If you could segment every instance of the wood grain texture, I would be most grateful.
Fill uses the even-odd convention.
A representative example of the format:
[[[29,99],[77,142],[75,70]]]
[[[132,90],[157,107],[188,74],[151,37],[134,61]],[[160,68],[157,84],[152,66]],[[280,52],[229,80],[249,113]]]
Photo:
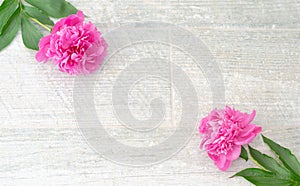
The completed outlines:
[[[39,64],[34,60],[35,52],[23,48],[20,32],[14,42],[5,50],[0,53],[1,68],[0,75],[0,184],[7,185],[205,185],[251,185],[240,178],[228,179],[236,172],[246,167],[255,166],[242,160],[235,161],[229,171],[224,173],[217,170],[203,151],[199,150],[199,135],[195,130],[190,141],[178,154],[159,164],[139,168],[119,165],[105,159],[90,148],[77,127],[73,105],[73,87],[74,77],[63,74],[49,64]],[[89,15],[88,19],[97,24],[104,34],[129,22],[158,21],[172,23],[188,30],[205,43],[219,64],[225,83],[226,104],[231,105],[241,110],[249,112],[256,108],[257,112],[255,123],[262,126],[265,135],[285,146],[289,147],[300,159],[300,96],[300,34],[300,2],[295,0],[247,1],[222,1],[172,0],[168,1],[156,0],[118,0],[114,1],[94,0],[69,1]],[[144,56],[149,57],[159,50],[159,55],[167,61],[175,62],[190,76],[199,97],[199,119],[212,108],[211,91],[202,72],[189,57],[172,47],[157,44],[142,44],[126,48],[112,58],[105,68],[98,74],[100,78],[94,92],[98,92],[95,102],[98,115],[104,123],[105,129],[123,143],[133,145],[147,145],[151,142],[158,143],[168,135],[168,129],[175,127],[177,113],[180,113],[180,105],[177,96],[170,97],[170,86],[160,87],[155,84],[150,84],[143,90],[153,89],[149,97],[161,94],[168,104],[166,120],[160,131],[153,136],[136,135],[123,130],[113,114],[109,97],[113,78],[122,68],[123,62],[127,64]],[[140,94],[131,94],[138,97],[141,105],[132,108],[132,113],[138,118],[149,116],[146,97],[144,92],[140,98]],[[268,148],[263,144],[261,138],[257,138],[252,145],[268,153]]]

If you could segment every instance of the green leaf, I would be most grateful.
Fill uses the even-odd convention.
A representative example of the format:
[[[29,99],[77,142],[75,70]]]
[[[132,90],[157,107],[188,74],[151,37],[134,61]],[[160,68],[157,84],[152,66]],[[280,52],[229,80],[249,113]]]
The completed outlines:
[[[3,30],[3,29],[8,22],[10,18],[13,14],[17,8],[18,5],[18,1],[16,0],[4,0],[0,7],[0,35],[2,34]]]
[[[33,6],[34,6],[48,14],[50,16],[56,18],[60,18],[70,16],[68,15],[77,13],[77,9],[72,5],[64,0],[25,0],[25,1]]]
[[[35,27],[35,25],[28,20],[27,16],[23,15],[25,16],[22,16],[21,28],[22,32],[22,36],[23,42],[26,47],[34,50],[38,50],[39,49],[38,44],[40,40],[43,36],[41,32]]]
[[[242,146],[240,157],[246,161],[248,161],[248,154],[245,148]]]
[[[16,35],[17,34],[20,23],[20,9],[17,9],[10,18],[7,23],[3,29],[2,34],[0,36],[0,51],[10,44],[12,42]]]
[[[54,24],[54,22],[45,14],[40,10],[38,8],[26,6],[25,5],[24,9],[27,14],[31,17],[38,20],[40,22],[44,24],[53,26]]]
[[[253,148],[249,145],[249,150],[250,154],[253,158],[259,164],[267,170],[272,172],[276,174],[279,177],[283,178],[287,178],[287,179],[292,177],[292,175],[287,169],[282,166],[273,158],[265,154],[263,154],[255,149]]]
[[[262,135],[263,139],[263,140],[278,156],[280,160],[284,165],[287,168],[291,171],[300,179],[300,164],[296,157],[292,154],[290,150],[286,148],[281,146],[268,138]]]
[[[274,174],[270,172],[256,168],[248,168],[239,172],[232,176],[232,177],[239,176],[244,178],[255,185],[260,186],[283,186],[287,185],[286,186],[294,184],[298,184],[289,180],[280,178],[278,177]]]

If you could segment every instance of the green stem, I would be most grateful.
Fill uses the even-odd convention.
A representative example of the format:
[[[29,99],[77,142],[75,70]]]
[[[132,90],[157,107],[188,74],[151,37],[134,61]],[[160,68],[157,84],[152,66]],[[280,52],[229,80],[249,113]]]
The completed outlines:
[[[20,0],[18,1],[20,9],[22,12],[23,5],[22,0]]]
[[[51,32],[51,28],[48,27],[37,20],[37,19],[30,17],[31,20],[38,24],[42,27],[49,31],[50,32]]]
[[[48,31],[51,32],[51,28],[47,27],[47,26],[36,19],[31,17],[30,18],[30,19],[39,25],[44,28]],[[19,5],[21,12],[22,10],[23,5],[22,0],[17,1],[19,2]]]

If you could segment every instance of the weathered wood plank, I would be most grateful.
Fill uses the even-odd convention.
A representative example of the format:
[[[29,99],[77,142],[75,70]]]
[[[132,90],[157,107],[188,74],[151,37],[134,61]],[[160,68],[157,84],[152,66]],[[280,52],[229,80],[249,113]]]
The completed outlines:
[[[0,76],[0,182],[9,185],[49,184],[92,185],[228,185],[248,185],[243,179],[228,179],[233,173],[253,164],[238,160],[227,173],[219,172],[203,151],[198,150],[199,136],[195,130],[192,138],[185,148],[168,160],[153,166],[136,168],[114,164],[93,151],[84,140],[77,128],[73,105],[73,85],[74,77],[62,74],[49,64],[38,64],[34,59],[34,52],[23,48],[20,33],[14,43],[0,54],[1,67]],[[256,124],[263,126],[265,135],[290,148],[300,157],[299,123],[300,119],[300,68],[299,59],[300,2],[291,0],[287,1],[272,0],[267,2],[247,1],[194,1],[173,0],[169,1],[153,0],[103,1],[70,1],[90,16],[88,19],[98,24],[105,34],[122,24],[129,22],[154,20],[172,23],[188,29],[205,43],[218,62],[224,78],[225,85],[226,103],[244,111],[257,110]],[[130,46],[123,50],[111,60],[99,75],[98,83],[95,87],[97,113],[107,131],[120,141],[130,145],[149,145],[152,138],[155,143],[162,142],[179,121],[180,105],[176,93],[170,98],[170,85],[159,86],[155,83],[150,83],[143,90],[153,90],[148,98],[145,93],[136,94],[143,87],[138,87],[132,95],[140,101],[141,105],[133,105],[132,113],[140,119],[149,116],[148,99],[159,94],[164,96],[168,113],[165,121],[159,131],[154,135],[137,135],[127,130],[118,122],[114,115],[109,98],[114,76],[126,65],[142,57],[149,57],[157,51],[164,60],[174,62],[186,72],[195,86],[199,101],[199,119],[212,108],[211,91],[202,71],[188,56],[175,48],[156,43]],[[269,152],[258,137],[252,145]]]

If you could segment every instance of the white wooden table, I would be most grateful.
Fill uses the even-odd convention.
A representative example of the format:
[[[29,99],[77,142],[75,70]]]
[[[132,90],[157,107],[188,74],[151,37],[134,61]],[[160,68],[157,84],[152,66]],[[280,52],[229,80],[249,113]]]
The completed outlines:
[[[189,143],[179,152],[169,159],[151,166],[136,167],[121,165],[105,159],[88,145],[78,128],[73,105],[73,87],[75,77],[60,73],[49,64],[38,64],[34,58],[36,52],[23,48],[20,32],[16,39],[7,49],[0,53],[1,66],[0,73],[0,185],[55,185],[59,184],[76,185],[251,185],[242,178],[228,178],[236,172],[247,167],[254,166],[251,162],[247,163],[238,159],[227,172],[219,172],[203,151],[199,150],[199,133],[195,130]],[[157,0],[118,0],[114,1],[96,0],[70,1],[89,16],[89,20],[97,24],[104,34],[127,23],[150,21],[167,22],[189,31],[205,43],[218,63],[224,79],[226,104],[233,106],[243,111],[251,112],[254,108],[258,111],[254,122],[262,126],[265,135],[291,149],[300,159],[300,60],[300,1],[292,0],[251,1],[245,0],[240,1],[178,0],[165,1]],[[132,113],[139,119],[149,116],[147,90],[155,90],[149,93],[150,97],[160,95],[167,101],[166,108],[167,114],[161,131],[146,137],[124,131],[114,115],[109,98],[110,88],[113,83],[112,79],[122,70],[122,65],[138,60],[141,56],[148,57],[157,52],[168,60],[177,63],[191,78],[199,99],[199,119],[207,114],[212,107],[211,90],[200,68],[195,66],[192,61],[181,52],[161,44],[140,44],[125,48],[107,62],[102,70],[95,75],[99,77],[95,87],[95,103],[98,116],[105,125],[105,129],[115,138],[126,145],[145,146],[161,142],[164,138],[165,132],[176,127],[177,114],[181,111],[177,96],[165,93],[170,87],[158,86],[157,82],[148,84],[144,82],[142,87],[136,87],[131,96],[137,96],[138,104],[132,106]],[[253,146],[268,153],[259,136],[253,143]]]

